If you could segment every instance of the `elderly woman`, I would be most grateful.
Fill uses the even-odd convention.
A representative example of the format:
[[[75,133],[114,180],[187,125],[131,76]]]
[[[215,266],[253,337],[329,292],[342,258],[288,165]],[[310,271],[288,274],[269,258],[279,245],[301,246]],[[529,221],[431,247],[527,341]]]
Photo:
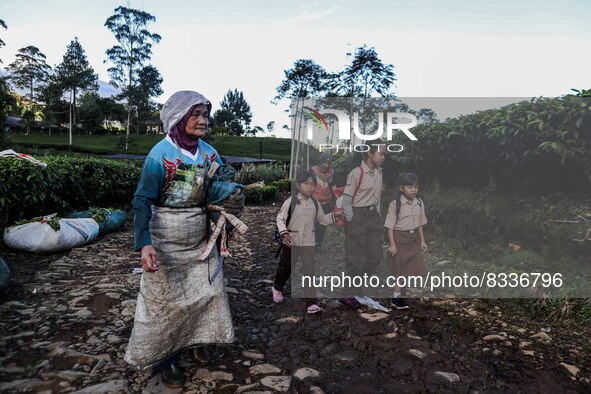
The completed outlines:
[[[204,249],[208,237],[207,200],[207,189],[211,177],[222,162],[215,149],[202,140],[208,127],[211,103],[197,92],[181,91],[172,95],[162,108],[161,119],[168,135],[153,147],[146,159],[133,201],[134,224],[135,230],[134,249],[141,252],[141,261],[144,271],[141,279],[134,324],[125,359],[131,365],[139,369],[158,367],[161,371],[163,383],[170,387],[181,387],[185,381],[184,371],[177,365],[181,352],[187,350],[195,362],[207,363],[209,357],[204,346],[210,344],[228,344],[233,342],[234,335],[231,315],[222,274],[209,284],[209,270],[217,265],[218,253],[215,247],[206,259],[197,258]],[[241,194],[225,204],[226,212],[240,214],[245,202]]]

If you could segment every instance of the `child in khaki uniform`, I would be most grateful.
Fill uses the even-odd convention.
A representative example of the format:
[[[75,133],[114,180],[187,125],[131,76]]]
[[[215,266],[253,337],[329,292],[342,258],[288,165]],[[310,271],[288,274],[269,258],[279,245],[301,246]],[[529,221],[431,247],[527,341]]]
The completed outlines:
[[[312,171],[303,171],[296,179],[296,190],[292,191],[292,196],[285,201],[277,217],[277,226],[282,239],[281,253],[272,290],[273,299],[277,304],[284,301],[282,290],[291,273],[292,264],[296,264],[299,258],[302,262],[303,275],[314,276],[315,238],[315,222],[325,225],[333,223],[338,219],[338,215],[334,213],[325,214],[320,204],[313,200],[312,193],[316,185],[316,177]],[[308,313],[320,313],[323,309],[316,304],[316,292],[314,288],[305,287],[304,291]],[[291,215],[288,214],[291,208]]]
[[[421,276],[427,275],[422,253],[428,249],[424,236],[423,227],[427,222],[424,203],[417,196],[419,188],[418,183],[418,177],[412,173],[401,173],[399,179],[399,189],[394,200],[390,204],[384,225],[387,229],[389,243],[387,267],[389,275],[396,277]],[[408,309],[408,305],[403,297],[404,290],[395,285],[392,301],[392,305],[398,309]]]
[[[381,261],[382,257],[382,242],[383,222],[380,212],[380,205],[382,186],[382,173],[381,166],[385,158],[384,147],[377,144],[381,141],[376,141],[369,151],[363,154],[363,159],[358,167],[353,168],[349,173],[344,191],[342,205],[346,220],[345,227],[345,264],[347,273],[350,277],[368,275],[373,273]],[[354,296],[363,294],[363,289],[357,289],[343,288],[344,297],[340,301],[347,306],[355,308],[360,305]]]

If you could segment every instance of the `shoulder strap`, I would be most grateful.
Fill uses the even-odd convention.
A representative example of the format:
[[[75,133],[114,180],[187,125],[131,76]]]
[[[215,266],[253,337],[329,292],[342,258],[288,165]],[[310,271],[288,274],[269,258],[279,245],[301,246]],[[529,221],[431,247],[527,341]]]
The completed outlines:
[[[316,198],[314,198],[313,196],[311,197],[315,207],[316,212],[316,216],[317,216],[319,203]]]
[[[355,193],[356,195],[358,191],[363,180],[364,172],[362,166],[360,165],[359,167],[360,171],[360,175],[359,182],[356,188]]]
[[[288,227],[292,216],[292,214],[295,209],[295,205],[293,196],[291,196],[290,207],[288,211],[288,215],[286,221],[286,228]],[[296,197],[297,199],[297,196]]]
[[[293,203],[293,198],[292,196],[292,200],[290,203],[290,207],[286,221],[286,226],[287,228],[289,224],[292,216],[293,211],[295,210],[295,205],[297,205]],[[311,197],[315,207],[316,213],[315,217],[317,216],[319,203],[318,202],[314,197]]]

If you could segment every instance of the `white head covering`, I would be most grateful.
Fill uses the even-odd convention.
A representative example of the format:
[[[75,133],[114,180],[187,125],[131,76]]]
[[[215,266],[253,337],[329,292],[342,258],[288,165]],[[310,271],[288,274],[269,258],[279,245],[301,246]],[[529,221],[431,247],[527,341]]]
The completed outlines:
[[[211,115],[211,103],[202,94],[192,91],[178,91],[169,98],[163,106],[160,114],[160,118],[163,123],[164,132],[169,133],[173,127],[177,124],[194,105],[203,104],[207,106]]]

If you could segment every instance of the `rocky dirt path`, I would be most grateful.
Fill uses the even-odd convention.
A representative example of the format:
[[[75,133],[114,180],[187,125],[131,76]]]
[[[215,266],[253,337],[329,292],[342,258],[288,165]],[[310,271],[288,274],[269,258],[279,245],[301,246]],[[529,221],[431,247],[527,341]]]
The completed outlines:
[[[64,254],[36,255],[0,250],[14,273],[10,288],[0,299],[0,392],[79,393],[143,392],[148,393],[228,393],[267,392],[329,393],[450,392],[478,393],[495,392],[591,392],[591,330],[587,327],[566,327],[529,321],[489,302],[453,299],[412,301],[410,310],[388,314],[367,309],[356,311],[346,310],[334,300],[324,300],[325,311],[319,315],[306,315],[302,300],[288,298],[284,304],[276,305],[271,301],[270,288],[276,262],[272,237],[276,207],[248,207],[243,218],[252,230],[232,247],[234,257],[227,260],[225,273],[235,324],[236,344],[215,350],[212,364],[199,368],[183,360],[189,378],[185,387],[177,390],[166,389],[154,372],[138,373],[128,368],[122,359],[132,327],[140,276],[131,272],[138,264],[138,257],[132,253],[132,232],[130,228]]]

